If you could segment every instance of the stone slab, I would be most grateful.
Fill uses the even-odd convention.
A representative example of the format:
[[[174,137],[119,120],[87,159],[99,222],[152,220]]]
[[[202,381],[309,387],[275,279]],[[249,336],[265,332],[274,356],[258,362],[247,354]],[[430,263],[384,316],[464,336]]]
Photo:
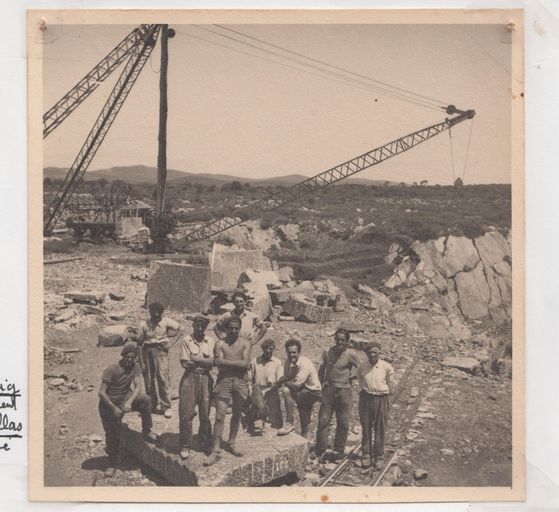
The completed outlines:
[[[296,320],[314,323],[321,323],[328,322],[330,319],[332,311],[329,307],[321,306],[303,301],[291,296],[283,306],[282,311],[287,314],[295,317]]]
[[[105,299],[106,295],[105,292],[99,291],[80,291],[77,290],[73,291],[69,291],[64,294],[64,297],[70,299],[74,302],[78,303],[95,304],[102,303]]]
[[[246,269],[259,270],[272,270],[271,261],[259,250],[239,250],[221,249],[215,244],[209,258],[211,271],[212,287],[231,288],[236,288],[241,275]]]
[[[205,267],[167,261],[153,261],[150,265],[149,277],[147,287],[147,304],[154,302],[159,302],[167,308],[183,312],[191,312],[196,313],[206,311],[209,306],[211,296],[210,273],[209,267]]]
[[[280,478],[295,474],[302,478],[308,455],[309,441],[295,433],[284,436],[277,436],[277,430],[270,428],[262,436],[252,437],[241,428],[237,438],[236,446],[244,453],[243,457],[236,457],[222,449],[222,459],[209,468],[202,465],[207,456],[198,450],[196,434],[194,438],[194,448],[189,458],[183,461],[179,455],[178,414],[178,401],[172,401],[172,407],[174,414],[172,419],[166,419],[159,415],[154,415],[154,430],[160,437],[155,445],[144,443],[141,431],[141,420],[139,414],[133,413],[127,414],[123,423],[121,436],[123,448],[134,456],[153,469],[171,484],[181,486],[233,486],[238,487],[266,485]],[[230,416],[226,417],[223,438],[227,440]],[[198,428],[197,418],[194,418],[193,432],[197,432]],[[214,409],[212,409],[211,419],[213,424]]]

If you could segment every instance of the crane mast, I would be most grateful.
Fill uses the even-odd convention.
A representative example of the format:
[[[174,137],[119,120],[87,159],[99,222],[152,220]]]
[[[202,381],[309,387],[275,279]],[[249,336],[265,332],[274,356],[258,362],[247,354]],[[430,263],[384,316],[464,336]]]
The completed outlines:
[[[253,217],[260,213],[276,209],[293,202],[298,201],[329,185],[333,184],[402,153],[428,140],[462,122],[475,116],[475,110],[460,110],[451,104],[445,109],[449,115],[458,114],[439,123],[435,124],[401,137],[347,161],[263,199],[252,205]],[[240,224],[245,221],[238,217],[228,217],[210,221],[188,233],[174,245],[180,248],[186,242],[207,239],[232,227]]]

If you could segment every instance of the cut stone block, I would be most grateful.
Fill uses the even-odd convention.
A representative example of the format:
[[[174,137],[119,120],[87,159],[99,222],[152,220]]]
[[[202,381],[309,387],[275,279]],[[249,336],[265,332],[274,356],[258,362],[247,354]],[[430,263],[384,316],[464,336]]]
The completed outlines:
[[[210,268],[166,261],[153,261],[150,265],[150,270],[147,288],[147,305],[157,301],[167,308],[179,311],[196,313],[208,310],[211,297]]]
[[[98,335],[98,346],[111,347],[123,345],[128,338],[129,334],[127,325],[113,325],[102,328]]]
[[[293,268],[288,266],[283,266],[285,267],[282,267],[277,271],[279,279],[282,282],[288,282],[293,280],[294,278],[294,273]]]
[[[313,323],[321,323],[329,321],[332,311],[329,307],[321,306],[303,301],[291,296],[287,302],[283,306],[283,312],[295,317],[296,320]]]
[[[173,418],[169,419],[153,415],[154,431],[160,435],[156,445],[144,443],[139,414],[134,413],[126,414],[121,431],[121,446],[135,457],[150,467],[171,484],[185,486],[230,486],[239,487],[269,485],[275,480],[292,475],[303,479],[308,455],[308,441],[296,433],[292,433],[287,436],[277,436],[277,430],[270,428],[261,436],[252,437],[241,428],[235,446],[245,455],[236,457],[222,449],[221,460],[209,467],[204,467],[203,463],[207,457],[199,449],[196,434],[194,438],[194,448],[189,458],[183,461],[179,455],[178,403],[174,400],[172,407],[174,413]],[[228,439],[228,434],[230,416],[226,417],[223,439]],[[198,432],[198,417],[193,420],[193,431]],[[215,410],[211,410],[212,425]]]
[[[214,245],[209,257],[211,272],[212,286],[220,288],[235,288],[241,275],[246,269],[261,270],[272,270],[272,266],[270,260],[259,250],[231,250],[223,248],[223,246]]]
[[[260,319],[266,319],[272,311],[272,303],[268,289],[262,282],[248,282],[244,284],[244,291],[250,298],[251,306],[250,311],[257,315]]]
[[[240,276],[238,282],[238,286],[241,287],[248,282],[256,283],[260,283],[267,287],[276,287],[278,288],[282,286],[282,284],[278,277],[277,272],[272,270],[261,270],[246,269]]]
[[[104,301],[106,294],[100,291],[89,291],[85,292],[76,290],[77,291],[70,291],[65,293],[63,297],[70,299],[74,302],[79,303],[83,303],[96,304],[101,303]]]
[[[472,357],[447,357],[442,361],[442,365],[448,367],[454,368],[471,373],[479,367],[480,363],[478,360]]]
[[[269,294],[271,298],[274,305],[279,304],[284,304],[289,298],[293,293],[293,288],[281,288],[279,289],[270,290]]]

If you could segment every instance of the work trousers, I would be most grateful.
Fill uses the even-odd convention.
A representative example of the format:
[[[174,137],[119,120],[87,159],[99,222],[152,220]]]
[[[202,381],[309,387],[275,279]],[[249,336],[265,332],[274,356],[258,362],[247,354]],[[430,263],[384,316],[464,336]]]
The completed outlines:
[[[146,393],[150,396],[154,412],[159,404],[161,411],[171,408],[170,395],[170,379],[168,351],[159,345],[153,346],[145,345],[143,349],[144,379],[145,379]]]
[[[286,423],[293,425],[294,423],[294,413],[295,405],[297,405],[301,426],[301,436],[308,436],[308,429],[311,419],[313,405],[321,399],[321,391],[312,391],[306,388],[292,392],[287,386],[283,386],[282,388],[285,401],[286,415]]]
[[[381,395],[375,395],[361,391],[359,397],[359,416],[362,429],[362,449],[363,455],[373,455],[373,457],[381,457],[384,453],[384,442],[385,432],[387,425],[389,405],[389,399],[387,394]],[[374,431],[374,444],[372,444],[372,431]]]
[[[196,415],[196,406],[198,406],[199,427],[198,432],[198,437],[199,445],[203,450],[212,439],[211,426],[209,417],[210,407],[210,401],[213,385],[213,380],[208,372],[200,372],[196,370],[187,370],[184,373],[180,383],[179,392],[179,421],[180,441],[181,447],[192,448],[192,424],[193,420]]]
[[[273,428],[280,429],[283,425],[283,420],[281,411],[280,398],[278,388],[264,389],[257,384],[253,386],[248,406],[247,417],[249,424],[253,425],[255,421],[259,419],[269,421]]]
[[[334,411],[336,415],[336,430],[334,444],[335,451],[343,453],[345,449],[349,430],[350,418],[352,406],[352,390],[350,387],[346,388],[337,388],[327,383],[323,388],[322,395],[322,401],[319,409],[316,448],[316,453],[321,454],[329,447],[330,429],[330,424]]]
[[[103,428],[105,432],[105,450],[109,458],[111,465],[114,466],[118,463],[118,459],[120,443],[120,435],[122,419],[118,419],[106,403],[101,400],[98,407]],[[141,413],[142,421],[142,429],[144,433],[150,432],[152,428],[151,407],[151,402],[150,397],[141,392],[132,404],[132,410],[136,411]],[[123,401],[113,401],[114,405],[121,408],[130,395],[128,395]]]

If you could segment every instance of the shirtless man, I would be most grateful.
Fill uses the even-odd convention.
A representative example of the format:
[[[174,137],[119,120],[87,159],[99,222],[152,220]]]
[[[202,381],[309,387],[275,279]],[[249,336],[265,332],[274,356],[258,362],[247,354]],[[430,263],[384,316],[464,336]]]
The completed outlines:
[[[239,429],[242,409],[249,395],[247,371],[250,363],[250,342],[240,337],[239,333],[241,329],[241,319],[234,316],[226,320],[224,325],[226,333],[225,340],[217,340],[214,351],[214,364],[219,370],[215,386],[213,390],[213,397],[216,409],[216,413],[213,434],[213,444],[212,451],[204,465],[209,466],[217,462],[220,458],[222,436],[228,404],[232,398],[232,413],[230,424],[229,439],[225,449],[235,456],[240,457],[244,455],[235,446],[236,437]]]

